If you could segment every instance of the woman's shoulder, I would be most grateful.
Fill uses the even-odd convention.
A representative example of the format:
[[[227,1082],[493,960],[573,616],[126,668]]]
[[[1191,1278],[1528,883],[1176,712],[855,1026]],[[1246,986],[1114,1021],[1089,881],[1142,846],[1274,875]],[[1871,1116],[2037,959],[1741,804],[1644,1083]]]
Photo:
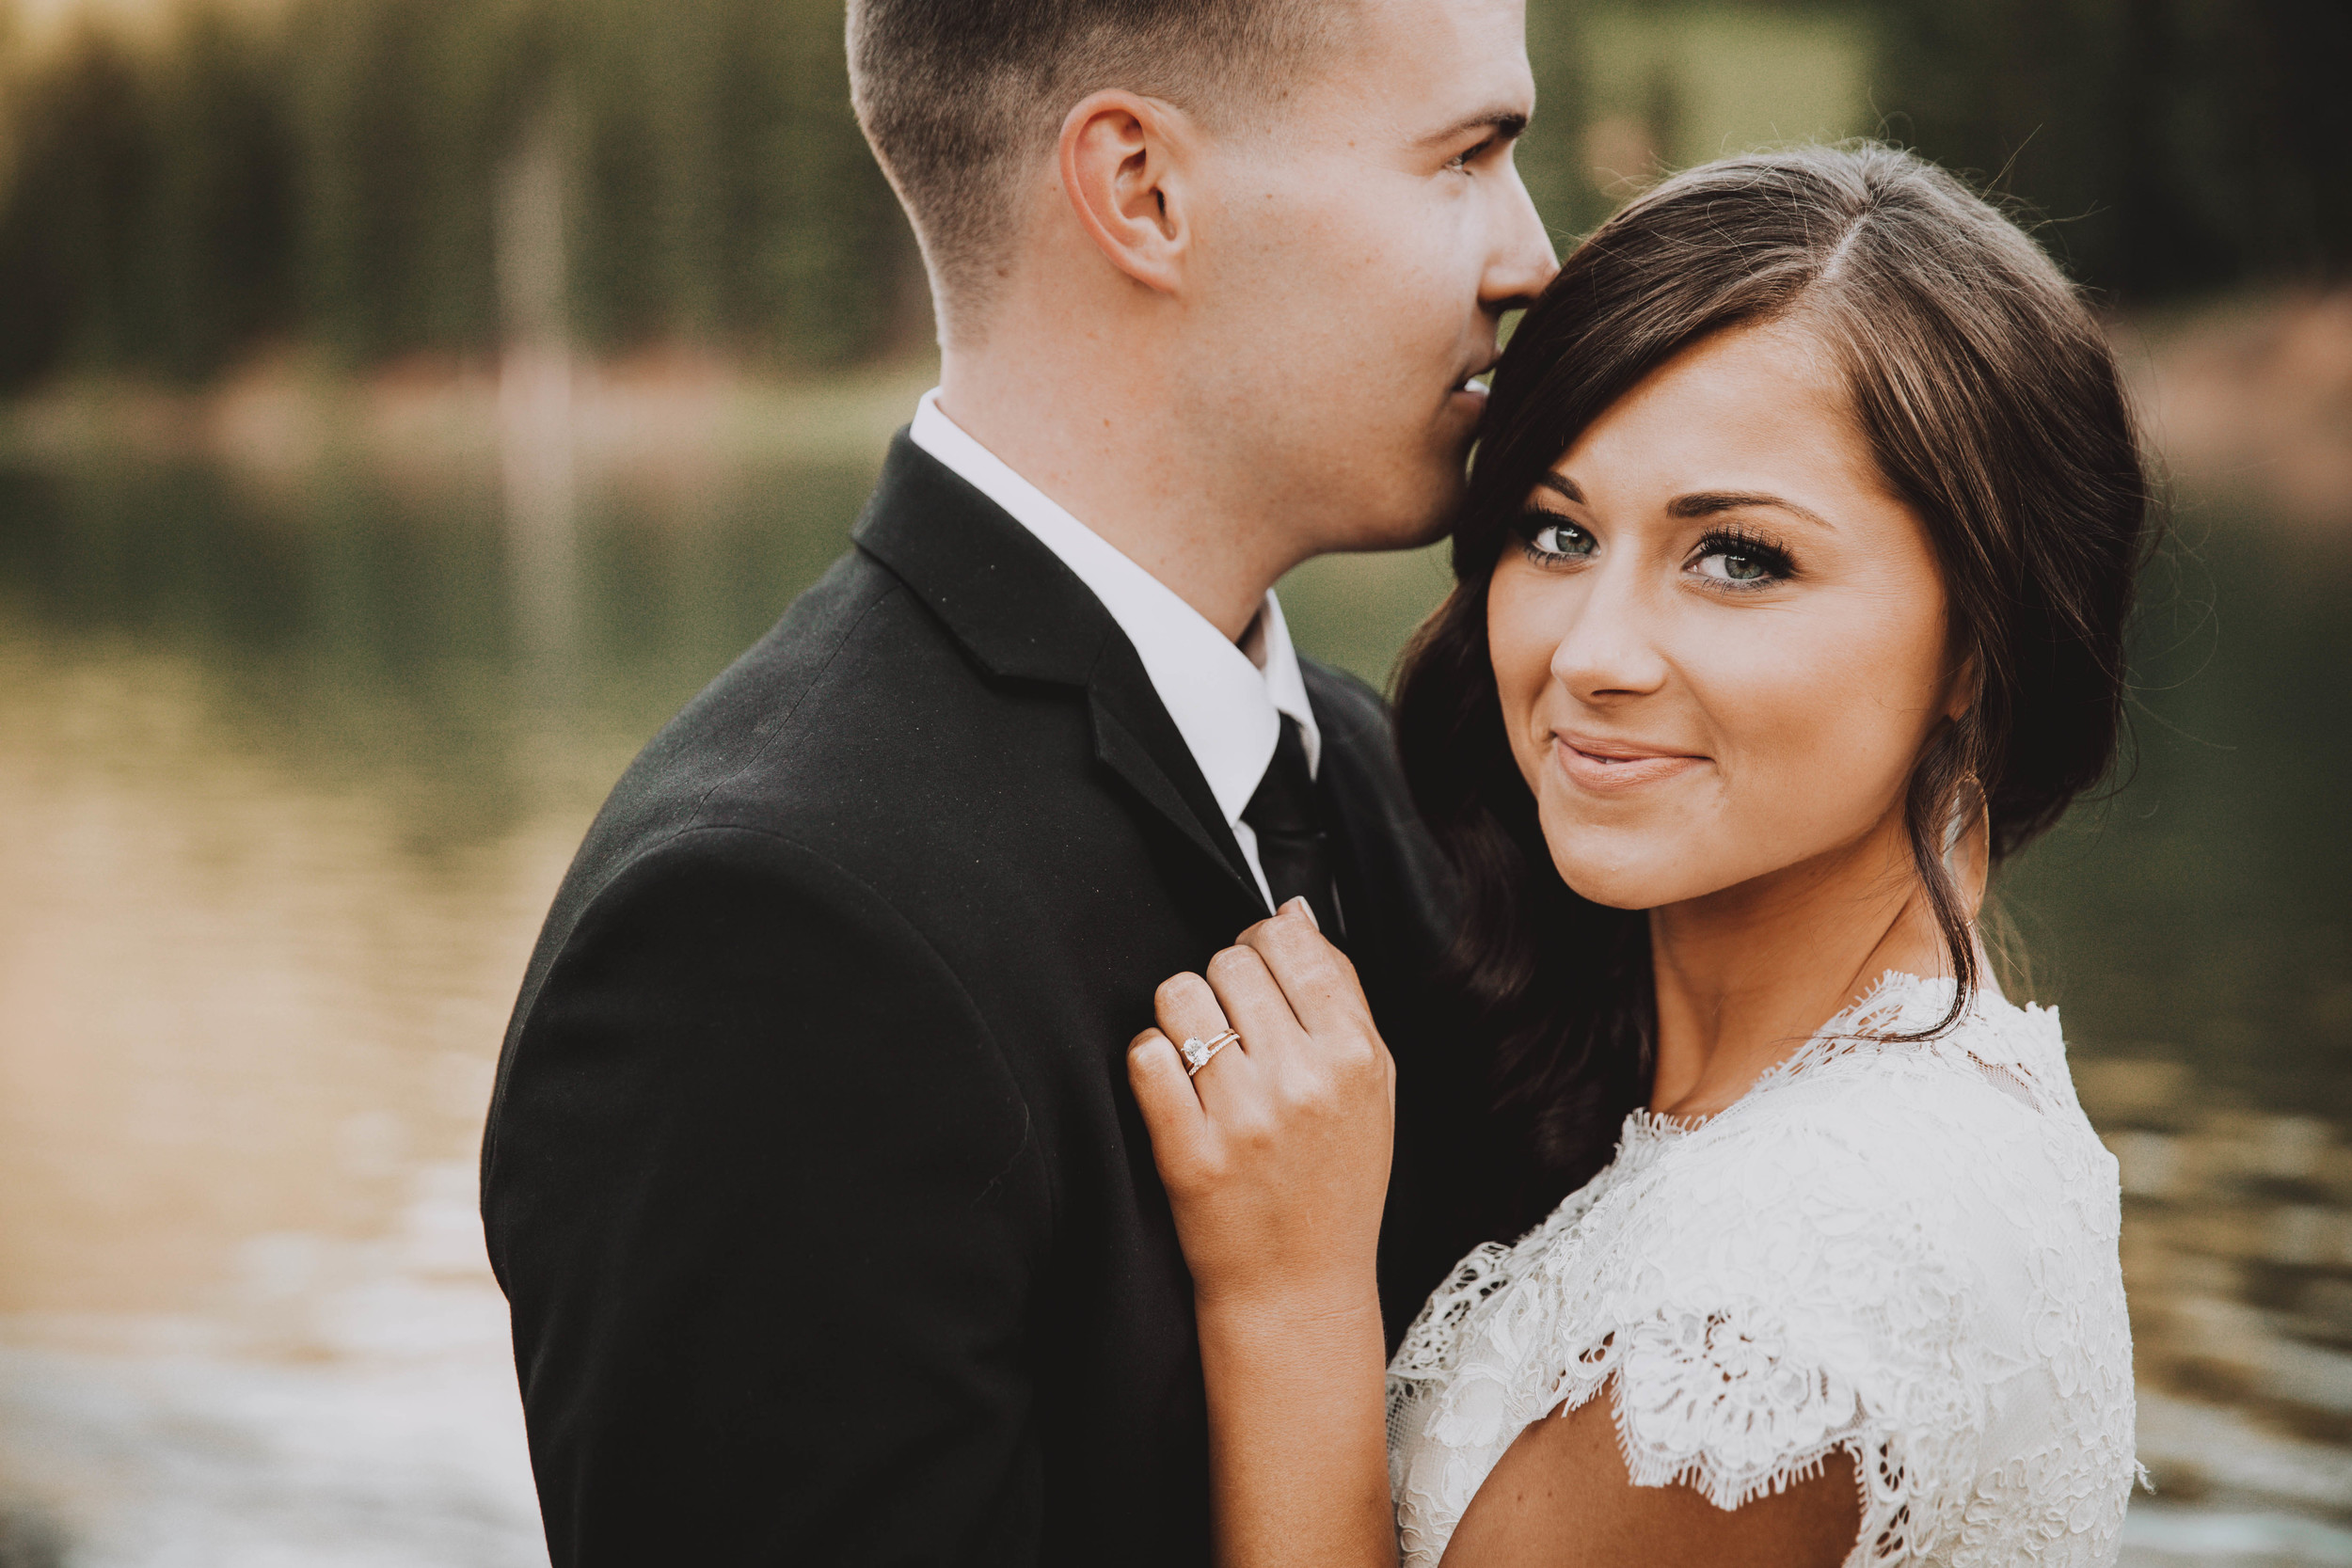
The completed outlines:
[[[1836,1272],[1880,1261],[1917,1280],[1926,1272],[1995,1260],[2065,1231],[2111,1240],[2120,1208],[2114,1162],[2090,1127],[2072,1090],[2057,1013],[1982,993],[1952,1029],[1931,1040],[1901,1039],[1939,1022],[1950,1004],[1950,983],[1892,976],[1718,1117],[1687,1130],[1647,1116],[1628,1122],[1625,1154],[1633,1156],[1628,1182],[1651,1215],[1675,1215],[1662,1245],[1712,1266],[1773,1251]]]
[[[1703,1130],[1715,1137],[1692,1141],[1693,1163],[1751,1157],[1759,1146],[1798,1151],[1835,1167],[1867,1167],[1874,1177],[1934,1179],[1954,1164],[1977,1164],[1995,1146],[2007,1153],[2054,1153],[2097,1144],[2074,1090],[2057,1010],[2011,1003],[1990,986],[1977,992],[1956,1022],[1926,1038],[1919,1037],[1946,1020],[1953,982],[1891,974]]]

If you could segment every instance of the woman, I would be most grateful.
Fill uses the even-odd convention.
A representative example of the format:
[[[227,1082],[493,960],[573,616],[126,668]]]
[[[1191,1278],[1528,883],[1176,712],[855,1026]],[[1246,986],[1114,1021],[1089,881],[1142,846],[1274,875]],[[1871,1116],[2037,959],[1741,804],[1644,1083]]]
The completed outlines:
[[[1594,234],[1522,322],[1499,370],[1454,557],[1459,585],[1408,656],[1399,721],[1415,792],[1468,886],[1461,977],[1498,1042],[1501,1119],[1567,1198],[1518,1243],[1481,1246],[1433,1296],[1386,1373],[1373,1266],[1389,1157],[1392,1073],[1347,965],[1295,905],[1162,993],[1130,1064],[1196,1284],[1222,1563],[1495,1565],[2112,1562],[2134,1464],[2129,1338],[2118,1264],[2118,1179],[2074,1098],[2056,1016],[2001,996],[1974,927],[1984,866],[2019,849],[2109,768],[2120,725],[2122,635],[2147,524],[2147,487],[2112,360],[2079,297],[2027,237],[1948,177],[1902,152],[1866,147],[1726,160],[1662,183]],[[1193,1075],[1171,1040],[1217,1043]]]

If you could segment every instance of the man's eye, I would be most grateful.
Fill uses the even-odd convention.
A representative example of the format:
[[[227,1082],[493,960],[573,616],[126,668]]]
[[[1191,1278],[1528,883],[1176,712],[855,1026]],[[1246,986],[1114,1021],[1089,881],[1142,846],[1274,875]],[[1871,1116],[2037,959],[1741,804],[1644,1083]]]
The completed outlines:
[[[1448,164],[1448,168],[1464,169],[1482,157],[1495,145],[1492,137],[1455,155]]]

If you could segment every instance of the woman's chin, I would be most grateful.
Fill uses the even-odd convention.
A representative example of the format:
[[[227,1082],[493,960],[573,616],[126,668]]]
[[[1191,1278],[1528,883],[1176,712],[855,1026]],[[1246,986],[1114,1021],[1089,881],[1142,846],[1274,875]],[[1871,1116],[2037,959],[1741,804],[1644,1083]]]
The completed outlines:
[[[1642,835],[1581,832],[1547,834],[1555,868],[1572,892],[1595,905],[1631,911],[1649,911],[1708,897],[1773,869],[1739,855],[1709,840],[1700,842],[1686,834],[1663,834],[1668,843],[1644,843]]]
[[[1649,813],[1638,825],[1594,819],[1580,798],[1546,798],[1539,812],[1539,825],[1557,873],[1574,893],[1596,905],[1628,911],[1645,911],[1692,895],[1693,890],[1692,835],[1661,827]]]
[[[1659,879],[1619,866],[1603,867],[1554,856],[1555,867],[1571,891],[1588,901],[1600,906],[1630,911],[1645,911],[1673,900],[1659,895]]]

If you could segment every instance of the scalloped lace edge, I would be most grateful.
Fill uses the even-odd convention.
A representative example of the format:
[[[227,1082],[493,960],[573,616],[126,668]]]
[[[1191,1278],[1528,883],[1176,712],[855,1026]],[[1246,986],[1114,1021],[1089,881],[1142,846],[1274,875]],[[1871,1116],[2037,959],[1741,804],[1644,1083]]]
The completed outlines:
[[[1682,1457],[1639,1447],[1629,1430],[1624,1384],[1613,1366],[1601,1377],[1578,1392],[1567,1393],[1539,1419],[1565,1418],[1607,1392],[1619,1451],[1633,1485],[1649,1488],[1686,1484],[1721,1511],[1730,1512],[1820,1476],[1829,1457],[1842,1451],[1852,1456],[1859,1513],[1856,1546],[1870,1523],[1872,1495],[1867,1481],[1870,1449],[1883,1446],[1886,1438],[1858,1419],[1856,1429],[1776,1462],[1770,1473],[1734,1486],[1716,1459],[1704,1451]],[[1907,1490],[1889,1498],[1896,1513],[1907,1498]],[[1564,1377],[1563,1387],[1578,1380]]]

